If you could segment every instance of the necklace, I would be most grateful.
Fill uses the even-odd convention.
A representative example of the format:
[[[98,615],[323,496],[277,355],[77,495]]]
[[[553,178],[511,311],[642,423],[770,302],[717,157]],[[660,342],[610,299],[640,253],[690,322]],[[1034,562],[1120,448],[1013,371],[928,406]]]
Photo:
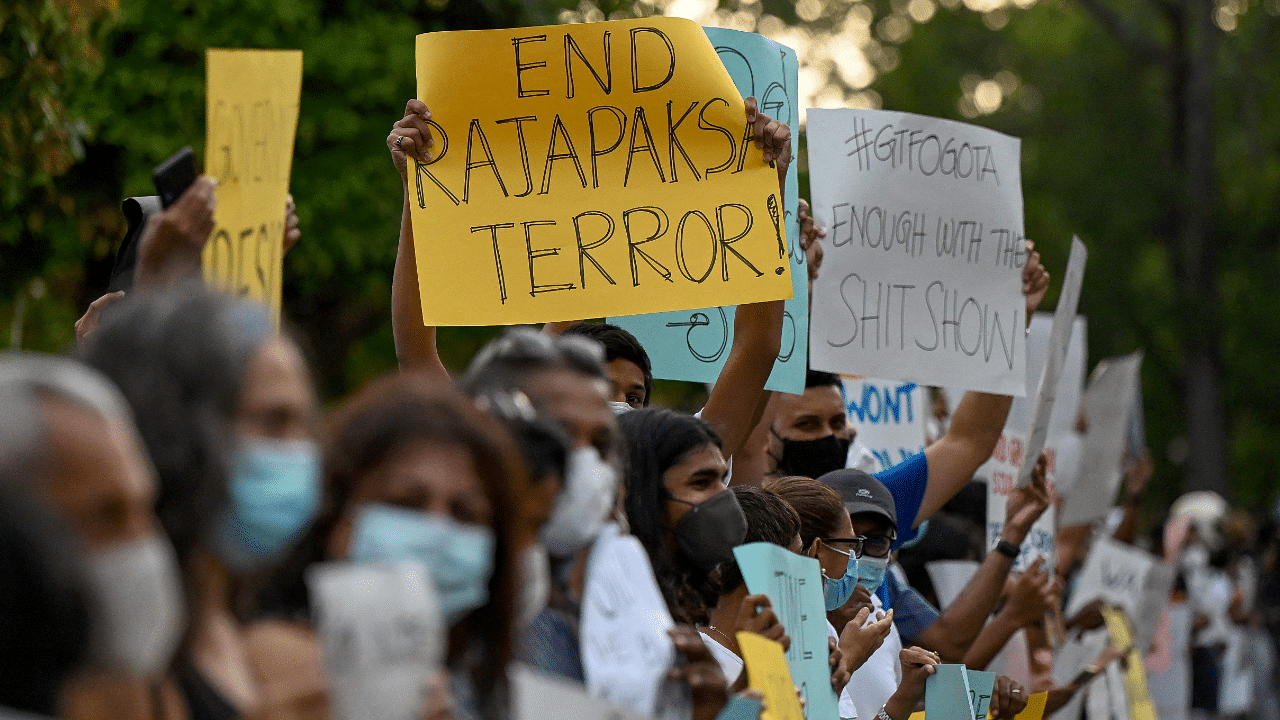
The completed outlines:
[[[732,639],[719,629],[712,625],[707,625],[706,627],[718,635],[726,641],[725,645],[726,649],[733,651],[737,644]]]

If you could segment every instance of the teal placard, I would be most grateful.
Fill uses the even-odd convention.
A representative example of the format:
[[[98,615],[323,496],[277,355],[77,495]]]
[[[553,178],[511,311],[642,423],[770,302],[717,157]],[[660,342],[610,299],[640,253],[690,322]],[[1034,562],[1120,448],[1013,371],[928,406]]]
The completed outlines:
[[[971,698],[967,670],[963,664],[941,664],[936,666],[936,672],[926,680],[925,704],[925,717],[930,720],[960,720],[974,717],[974,710]]]
[[[726,307],[608,318],[609,322],[625,328],[637,337],[650,357],[655,378],[715,383],[732,347],[735,306]],[[798,68],[794,50],[757,34],[719,28],[703,28],[743,97],[756,97],[762,111],[788,123],[792,131],[793,156],[797,149],[799,121]],[[781,244],[784,237],[792,278],[793,298],[786,301],[781,349],[765,388],[797,394],[803,393],[808,353],[808,265],[799,244],[797,155],[788,169],[783,206],[774,222]]]
[[[732,695],[715,720],[759,720],[760,715],[763,705],[761,700],[737,695]]]
[[[974,720],[985,720],[988,714],[997,673],[976,670],[966,669],[966,673],[969,687],[970,698],[974,709]]]
[[[818,560],[799,555],[771,543],[757,542],[735,547],[734,553],[749,592],[768,596],[774,612],[790,637],[790,647],[786,654],[789,668],[805,702],[804,710],[807,720],[826,720],[839,717],[836,694],[831,690],[827,625]]]

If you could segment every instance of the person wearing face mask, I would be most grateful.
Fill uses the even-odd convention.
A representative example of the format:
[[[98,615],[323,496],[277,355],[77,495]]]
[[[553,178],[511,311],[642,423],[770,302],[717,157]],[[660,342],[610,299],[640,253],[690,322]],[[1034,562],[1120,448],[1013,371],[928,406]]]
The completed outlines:
[[[181,687],[184,710],[194,720],[226,719],[309,703],[324,688],[279,676],[293,665],[282,661],[283,650],[269,642],[264,653],[248,628],[260,582],[305,529],[317,510],[319,461],[314,437],[317,408],[306,365],[296,344],[277,333],[266,307],[191,285],[128,297],[115,304],[80,349],[81,357],[115,381],[135,412],[140,433],[160,477],[157,515],[177,553],[187,597],[191,626],[171,671]],[[172,716],[157,704],[150,717]]]
[[[455,719],[507,717],[506,670],[516,626],[519,549],[529,544],[534,528],[518,501],[529,488],[515,445],[499,423],[487,417],[448,386],[438,386],[423,375],[394,374],[371,383],[336,412],[327,430],[323,497],[319,517],[285,563],[273,613],[290,616],[295,623],[307,623],[310,600],[305,581],[307,569],[318,562],[344,560],[362,563],[409,561],[419,562],[431,576],[448,634],[445,662],[450,673]],[[317,651],[312,670],[321,673]]]
[[[618,419],[627,446],[626,513],[632,533],[645,548],[659,587],[674,621],[690,633],[695,625],[710,626],[708,595],[712,570],[733,558],[733,548],[742,543],[747,533],[746,519],[734,493],[724,485],[727,468],[716,432],[702,419],[668,410],[642,409],[623,414]],[[702,642],[690,647],[678,644],[689,664],[678,670],[693,690],[695,718],[714,717],[726,700],[723,672]]]
[[[66,685],[85,662],[92,629],[90,591],[85,580],[85,571],[70,528],[26,492],[27,477],[10,477],[9,469],[0,469],[0,632],[6,640],[0,644],[0,718],[7,720],[36,720],[60,714]]]
[[[68,525],[84,568],[84,587],[92,628],[85,664],[63,694],[63,712],[73,718],[113,717],[148,710],[150,700],[176,701],[175,687],[163,679],[184,628],[184,605],[173,548],[160,531],[153,509],[156,489],[154,470],[144,454],[127,405],[115,387],[104,377],[74,360],[26,353],[0,354],[0,410],[6,421],[0,424],[0,475],[25,484],[31,495]]]

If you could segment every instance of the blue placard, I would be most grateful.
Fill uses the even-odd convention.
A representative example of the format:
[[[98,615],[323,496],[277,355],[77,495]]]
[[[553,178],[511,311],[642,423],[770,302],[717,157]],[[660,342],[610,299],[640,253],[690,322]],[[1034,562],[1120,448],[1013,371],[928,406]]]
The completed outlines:
[[[763,705],[761,700],[740,695],[733,695],[714,720],[759,720]]]
[[[839,717],[836,695],[831,688],[827,626],[819,563],[816,559],[803,556],[771,543],[757,542],[735,547],[734,553],[748,590],[751,594],[764,594],[769,598],[772,608],[791,640],[786,655],[789,669],[805,700],[804,713],[808,720],[826,720]]]
[[[974,720],[985,720],[988,716],[996,678],[996,673],[969,669],[966,668],[970,697],[974,710]]]
[[[925,718],[936,720],[958,720],[962,718],[974,718],[974,712],[968,679],[967,669],[961,664],[941,664],[936,666],[936,672],[926,680],[925,703]]]
[[[732,347],[735,306],[608,318],[608,322],[621,326],[636,336],[650,356],[655,378],[711,383],[717,379]],[[799,125],[798,68],[794,50],[757,34],[721,28],[703,28],[743,97],[756,97],[761,110],[791,126],[794,155]],[[803,394],[808,354],[808,264],[799,244],[797,156],[793,158],[787,174],[783,206],[773,221],[780,240],[785,237],[792,278],[793,297],[786,301],[782,339],[779,354],[765,389]]]

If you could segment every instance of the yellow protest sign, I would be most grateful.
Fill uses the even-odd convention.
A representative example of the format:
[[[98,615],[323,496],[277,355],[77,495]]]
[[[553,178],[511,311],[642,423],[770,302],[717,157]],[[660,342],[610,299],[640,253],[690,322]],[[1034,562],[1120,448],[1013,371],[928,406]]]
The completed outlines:
[[[1134,637],[1130,621],[1123,611],[1115,607],[1105,606],[1101,611],[1110,635],[1112,645],[1120,649],[1129,648],[1127,655],[1127,665],[1124,671],[1124,683],[1129,705],[1129,720],[1157,720],[1157,714],[1146,683],[1145,669],[1141,652],[1134,645]]]
[[[792,677],[781,644],[754,633],[740,632],[736,635],[748,674],[749,685],[764,695],[765,707],[760,720],[803,720],[803,713]]]
[[[691,21],[675,18],[645,19],[500,30],[427,33],[417,37],[418,96],[432,112],[433,158],[426,164],[411,162],[411,209],[424,319],[428,325],[511,324],[710,307],[791,297],[791,287],[777,175],[751,142],[742,98],[703,31]]]
[[[282,257],[286,202],[299,109],[302,72],[302,51],[293,50],[233,50],[211,49],[207,53],[207,109],[206,174],[217,179],[215,228],[203,255],[204,278],[209,285],[266,302],[278,320],[280,309]]]

